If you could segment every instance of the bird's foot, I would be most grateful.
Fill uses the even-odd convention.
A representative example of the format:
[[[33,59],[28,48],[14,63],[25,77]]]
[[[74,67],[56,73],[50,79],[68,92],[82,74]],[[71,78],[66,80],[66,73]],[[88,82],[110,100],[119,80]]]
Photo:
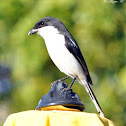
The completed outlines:
[[[63,94],[65,91],[72,91],[72,86],[74,83],[76,79],[76,77],[75,77],[69,86],[69,87],[61,89],[62,91]]]
[[[66,87],[67,88],[62,88],[60,89],[62,94],[66,93],[67,92],[71,92],[72,90],[72,88]]]

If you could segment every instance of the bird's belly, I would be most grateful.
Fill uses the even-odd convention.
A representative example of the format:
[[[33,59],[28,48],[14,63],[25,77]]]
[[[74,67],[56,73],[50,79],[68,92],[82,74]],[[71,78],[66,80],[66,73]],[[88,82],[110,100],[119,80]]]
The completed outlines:
[[[80,77],[78,76],[81,76],[79,75],[84,76],[84,71],[79,63],[73,55],[73,54],[69,52],[69,51],[66,47],[64,42],[62,38],[59,43],[59,41],[55,41],[55,43],[47,45],[47,42],[46,44],[48,52],[51,58],[54,63],[59,69],[60,71],[73,78],[76,76]]]

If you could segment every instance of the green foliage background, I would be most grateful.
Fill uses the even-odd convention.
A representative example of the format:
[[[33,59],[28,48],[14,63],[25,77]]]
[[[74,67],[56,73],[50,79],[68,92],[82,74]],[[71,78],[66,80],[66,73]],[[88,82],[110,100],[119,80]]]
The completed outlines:
[[[11,75],[10,77],[12,84],[11,92],[5,96],[0,97],[0,104],[6,105],[4,112],[0,107],[1,115],[5,113],[4,118],[0,119],[0,125],[4,122],[8,115],[12,113],[31,109],[35,109],[41,96],[45,94],[49,91],[51,82],[65,76],[64,74],[59,71],[49,58],[44,41],[41,37],[36,35],[28,36],[28,33],[39,19],[47,16],[51,16],[55,17],[59,19],[64,23],[75,39],[80,47],[89,69],[94,85],[92,88],[104,112],[106,117],[114,122],[116,126],[122,126],[126,125],[126,65],[126,11],[126,6],[125,1],[122,3],[117,3],[105,2],[102,0],[95,1],[93,0],[88,1],[80,0],[12,0],[1,0],[0,5],[0,64],[4,66],[9,66],[11,70]],[[86,107],[85,112],[97,112],[94,106],[84,88],[77,82],[73,85],[73,91],[79,94],[82,101]],[[66,82],[70,83],[71,79]]]

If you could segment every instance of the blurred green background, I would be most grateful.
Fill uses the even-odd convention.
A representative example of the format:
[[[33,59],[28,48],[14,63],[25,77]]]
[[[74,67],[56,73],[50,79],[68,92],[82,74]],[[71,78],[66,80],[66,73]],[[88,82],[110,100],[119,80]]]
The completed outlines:
[[[106,117],[114,122],[116,126],[125,126],[126,124],[126,63],[126,6],[125,1],[120,2],[116,3],[108,2],[104,2],[104,0],[100,0],[96,1],[92,0],[88,1],[80,0],[21,0],[1,0],[0,5],[0,125],[2,125],[9,114],[21,111],[33,109],[37,106],[38,102],[42,95],[46,94],[49,90],[51,86],[51,82],[60,78],[64,77],[65,75],[59,71],[53,63],[48,55],[44,41],[41,37],[36,35],[28,36],[28,32],[32,29],[35,23],[41,18],[48,16],[52,16],[57,18],[61,20],[65,25],[71,33],[77,42],[81,49],[83,55],[85,59],[94,84],[92,88],[103,110]],[[97,112],[93,104],[85,90],[77,81],[73,87],[73,91],[77,93],[86,107],[85,111],[90,112],[97,113]],[[69,83],[73,80],[70,79],[66,81]]]

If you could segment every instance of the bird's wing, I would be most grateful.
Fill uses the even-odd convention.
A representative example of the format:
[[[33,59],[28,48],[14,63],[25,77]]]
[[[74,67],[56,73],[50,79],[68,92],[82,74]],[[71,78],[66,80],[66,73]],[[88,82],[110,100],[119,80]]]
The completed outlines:
[[[78,61],[81,65],[86,74],[87,78],[87,80],[92,86],[93,84],[91,78],[89,74],[89,72],[85,61],[79,48],[79,47],[76,42],[73,38],[72,35],[70,38],[66,36],[65,37],[65,44],[66,48],[70,51],[69,52],[73,54],[74,56]]]

